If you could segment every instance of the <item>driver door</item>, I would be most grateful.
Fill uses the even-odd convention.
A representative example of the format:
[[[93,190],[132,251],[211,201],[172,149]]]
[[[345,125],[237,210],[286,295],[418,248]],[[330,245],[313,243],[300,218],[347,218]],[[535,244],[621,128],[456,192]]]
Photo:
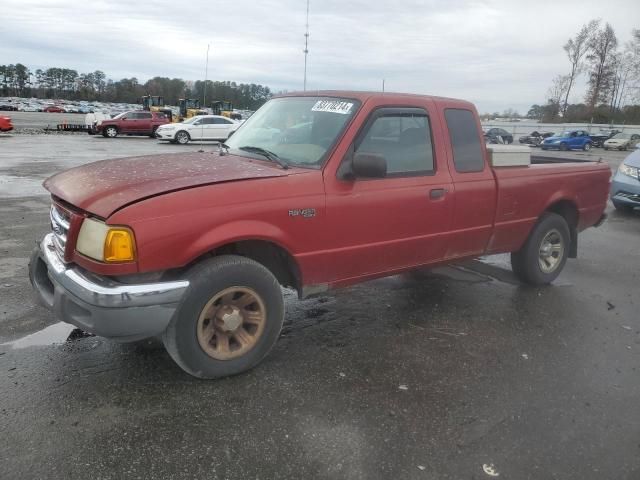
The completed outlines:
[[[330,238],[327,251],[331,258],[330,282],[346,281],[360,277],[374,276],[400,269],[424,264],[444,258],[447,242],[447,236],[453,212],[453,184],[447,168],[436,168],[444,164],[444,159],[438,162],[432,139],[430,114],[425,108],[379,108],[371,113],[343,162],[349,162],[350,155],[365,153],[384,156],[387,166],[387,175],[383,178],[334,179],[326,184],[328,232],[335,232]]]

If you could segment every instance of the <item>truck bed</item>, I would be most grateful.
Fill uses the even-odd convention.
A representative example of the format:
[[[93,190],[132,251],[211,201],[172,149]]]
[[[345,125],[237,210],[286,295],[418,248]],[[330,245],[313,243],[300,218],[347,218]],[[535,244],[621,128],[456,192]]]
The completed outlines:
[[[524,167],[501,167],[493,169],[498,191],[494,233],[488,249],[489,253],[518,250],[525,241],[530,230],[546,207],[558,203],[558,208],[574,208],[577,213],[576,230],[581,231],[597,223],[600,218],[607,200],[611,172],[607,163],[576,161],[568,159],[558,159],[542,158],[534,161],[532,165]]]

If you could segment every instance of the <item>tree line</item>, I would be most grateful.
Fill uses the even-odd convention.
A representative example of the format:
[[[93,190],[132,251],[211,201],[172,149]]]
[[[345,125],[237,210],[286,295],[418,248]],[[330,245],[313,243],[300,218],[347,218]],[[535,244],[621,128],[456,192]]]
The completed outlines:
[[[206,102],[208,107],[214,100],[231,101],[235,108],[255,110],[271,97],[272,93],[269,87],[257,84],[247,84],[230,81],[187,81],[182,79],[157,76],[141,84],[135,77],[115,81],[107,77],[102,70],[86,73],[80,73],[76,70],[56,67],[32,71],[22,63],[0,65],[0,96],[9,96],[131,103],[138,103],[143,95],[163,95],[166,105],[176,105],[180,98],[195,98]]]
[[[640,124],[640,29],[632,29],[632,39],[623,46],[619,45],[618,39],[612,26],[608,23],[602,24],[601,20],[592,20],[586,24],[563,46],[568,62],[566,73],[558,75],[554,78],[546,96],[546,103],[542,105],[533,105],[526,116],[530,118],[535,118],[545,122],[558,122],[627,123]],[[587,78],[587,91],[583,101],[578,103],[570,103],[570,96],[577,82],[583,76]]]

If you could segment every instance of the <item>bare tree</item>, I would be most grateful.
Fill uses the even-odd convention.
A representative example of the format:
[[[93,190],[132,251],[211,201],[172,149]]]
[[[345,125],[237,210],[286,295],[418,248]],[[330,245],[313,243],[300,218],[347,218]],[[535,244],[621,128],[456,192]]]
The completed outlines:
[[[570,75],[558,75],[553,79],[552,84],[547,93],[547,97],[546,116],[551,121],[555,120],[560,112],[562,99],[565,97],[569,85]]]
[[[571,65],[571,71],[568,77],[568,83],[562,108],[562,114],[565,115],[568,105],[568,101],[570,92],[578,75],[581,73],[584,67],[583,59],[589,48],[589,40],[592,36],[599,26],[599,20],[592,20],[583,26],[574,38],[569,39],[563,48],[566,53]]]
[[[612,88],[615,75],[615,57],[618,41],[612,26],[607,22],[604,27],[596,30],[589,39],[587,58],[590,67],[588,80],[589,86],[586,102],[589,108],[592,112],[597,104],[603,102],[607,102]]]

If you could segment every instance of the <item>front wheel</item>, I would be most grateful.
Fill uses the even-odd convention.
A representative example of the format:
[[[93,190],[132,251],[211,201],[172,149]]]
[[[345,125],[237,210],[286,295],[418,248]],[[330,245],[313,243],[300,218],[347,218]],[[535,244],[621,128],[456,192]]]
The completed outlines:
[[[104,136],[108,138],[113,138],[117,137],[118,133],[118,131],[116,127],[112,126],[109,126],[104,129]]]
[[[175,141],[179,144],[183,145],[188,143],[190,141],[190,137],[188,133],[184,131],[180,131],[176,133],[175,137]]]
[[[585,143],[583,147],[584,152],[585,151],[589,151],[591,148],[591,144],[589,143]]]
[[[519,251],[511,253],[511,261],[513,272],[523,282],[534,285],[540,285],[549,284],[558,277],[567,260],[571,238],[568,224],[562,216],[550,212],[544,214],[533,229],[523,247]]]
[[[563,151],[567,151],[568,149],[568,145],[565,143],[561,143],[560,146],[560,150]]]
[[[186,372],[196,377],[209,379],[238,374],[254,367],[266,356],[278,339],[284,319],[284,303],[280,285],[272,273],[258,262],[241,256],[227,255],[208,259],[196,265],[187,274],[190,285],[184,299],[163,335],[163,341],[166,349],[175,362]]]

